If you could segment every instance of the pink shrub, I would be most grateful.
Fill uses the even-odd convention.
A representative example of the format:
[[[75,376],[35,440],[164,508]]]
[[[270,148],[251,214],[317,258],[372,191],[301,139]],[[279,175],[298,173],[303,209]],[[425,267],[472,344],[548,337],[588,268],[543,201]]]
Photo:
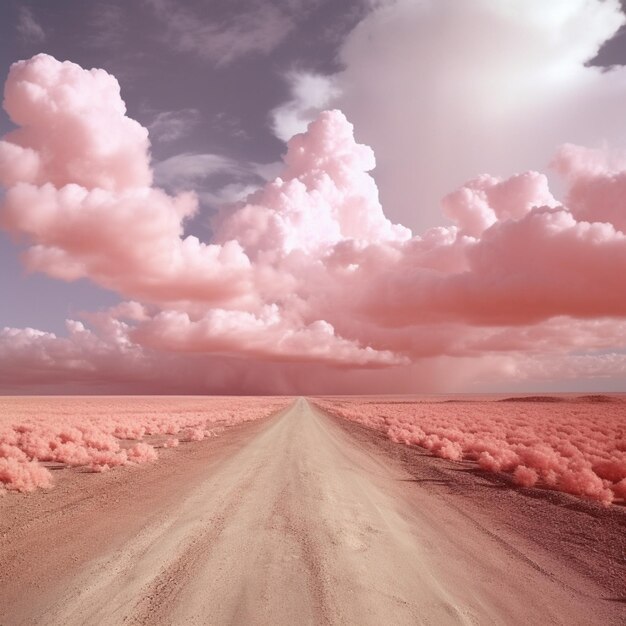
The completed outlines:
[[[614,482],[618,482],[626,478],[626,458],[621,459],[607,460],[595,464],[592,469],[600,477]]]
[[[25,462],[29,460],[27,455],[17,446],[6,443],[2,443],[0,446],[0,458],[11,459],[21,462]]]
[[[205,437],[205,432],[204,428],[198,427],[189,430],[187,434],[188,441],[202,441]]]
[[[54,460],[72,466],[77,466],[89,464],[91,456],[87,447],[69,442],[60,445],[56,447],[53,456]]]
[[[626,479],[622,479],[622,480],[612,486],[612,490],[615,497],[620,498],[626,500]]]
[[[314,400],[324,411],[384,433],[394,442],[421,446],[435,455],[455,461],[464,460],[476,461],[483,470],[495,472],[512,472],[515,483],[527,487],[538,485],[608,504],[615,499],[626,499],[626,400],[616,397],[604,402],[594,402],[584,398],[571,398],[558,402],[531,401],[525,398],[503,402],[482,400],[445,402],[441,401],[420,401],[361,398],[323,398]]]
[[[533,469],[522,465],[516,467],[514,474],[514,479],[517,484],[524,487],[530,487],[534,486],[537,482],[539,477],[537,472]]]
[[[500,463],[497,458],[493,456],[488,452],[482,452],[479,457],[478,462],[479,466],[483,469],[494,472],[500,471],[502,468]]]
[[[565,471],[560,475],[558,484],[563,491],[576,495],[585,496],[608,503],[612,502],[613,498],[613,493],[591,469],[583,469],[579,471]]]
[[[127,457],[130,462],[135,463],[140,463],[156,461],[158,457],[158,455],[154,447],[148,444],[140,442],[136,444],[127,451]]]
[[[458,461],[462,459],[463,455],[462,448],[458,443],[448,440],[444,440],[444,442],[441,446],[435,453],[439,456],[451,460]]]
[[[143,438],[146,432],[145,427],[137,424],[124,424],[122,425],[118,425],[113,432],[113,436],[119,439],[135,440],[139,440]]]
[[[159,456],[153,444],[162,447],[177,447],[180,439],[172,436],[182,432],[187,433],[189,441],[199,441],[208,436],[215,436],[226,427],[265,417],[289,405],[292,399],[285,398],[193,397],[126,397],[80,398],[0,397],[0,490],[31,491],[39,487],[51,487],[51,473],[39,462],[53,462],[75,467],[85,467],[94,472],[103,472],[120,466],[155,461]],[[170,436],[162,444],[157,441],[143,441],[147,437],[160,437],[165,435]],[[125,440],[137,441],[125,450],[120,443]]]
[[[21,462],[13,458],[0,458],[0,482],[5,484],[6,489],[27,492],[34,491],[37,487],[48,488],[52,486],[52,476],[49,470],[40,465],[36,462]]]

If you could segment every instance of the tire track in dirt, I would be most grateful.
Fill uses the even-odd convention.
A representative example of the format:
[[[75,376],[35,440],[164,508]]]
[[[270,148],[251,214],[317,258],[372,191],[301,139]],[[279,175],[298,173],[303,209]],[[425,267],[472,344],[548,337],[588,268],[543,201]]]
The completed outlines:
[[[206,559],[210,552],[212,544],[218,541],[228,522],[242,505],[244,492],[250,489],[254,484],[259,467],[258,463],[237,487],[236,491],[226,494],[210,519],[203,523],[199,531],[188,540],[187,544],[173,560],[164,566],[152,582],[141,591],[141,598],[135,607],[133,616],[125,619],[126,623],[151,625],[159,623],[160,617],[166,612],[166,607],[174,603],[188,580],[195,574],[201,562]]]

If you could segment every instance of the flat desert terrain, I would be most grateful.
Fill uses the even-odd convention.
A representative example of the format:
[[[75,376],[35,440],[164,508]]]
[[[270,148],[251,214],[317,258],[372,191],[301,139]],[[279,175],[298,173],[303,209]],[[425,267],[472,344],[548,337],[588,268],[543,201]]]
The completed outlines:
[[[90,625],[125,624],[508,624],[624,624],[626,620],[626,512],[621,502],[609,504],[542,487],[517,485],[507,475],[462,459],[436,458],[421,447],[403,445],[372,428],[328,414],[313,400],[299,398],[265,417],[233,422],[217,436],[160,449],[158,462],[127,463],[132,453],[113,451],[126,459],[111,471],[100,472],[105,461],[90,456],[91,471],[82,471],[80,465],[54,472],[54,487],[25,493],[7,492],[0,500],[0,624]]]

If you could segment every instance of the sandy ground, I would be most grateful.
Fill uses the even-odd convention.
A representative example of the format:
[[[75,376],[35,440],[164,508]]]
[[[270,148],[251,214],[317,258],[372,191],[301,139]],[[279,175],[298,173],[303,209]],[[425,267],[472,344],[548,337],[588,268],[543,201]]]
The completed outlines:
[[[624,512],[612,506],[610,512],[559,494],[547,496],[490,482],[467,467],[424,456],[414,449],[397,446],[372,433],[325,416],[302,398],[293,407],[270,419],[233,428],[218,438],[166,453],[156,465],[101,475],[70,473],[49,493],[7,496],[0,501],[0,625],[21,624],[425,624],[625,624]]]

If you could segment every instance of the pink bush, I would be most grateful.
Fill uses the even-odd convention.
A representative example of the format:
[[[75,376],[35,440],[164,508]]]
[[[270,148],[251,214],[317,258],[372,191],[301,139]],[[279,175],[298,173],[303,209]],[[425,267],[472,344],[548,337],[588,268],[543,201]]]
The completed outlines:
[[[0,458],[0,482],[4,483],[7,489],[28,492],[32,491],[39,487],[46,488],[51,487],[51,472],[34,461],[22,462],[14,458]]]
[[[227,427],[265,417],[289,404],[289,398],[255,397],[0,397],[0,490],[32,491],[39,487],[50,487],[52,475],[41,463],[56,463],[71,467],[81,466],[96,472],[107,471],[116,467],[156,461],[159,456],[154,446],[172,448],[179,446],[179,439],[198,442],[208,436],[216,436]]]
[[[437,455],[443,458],[456,461],[461,460],[463,455],[461,446],[457,443],[449,440],[445,440],[436,452]]]
[[[614,485],[613,485],[612,489],[616,497],[619,497],[626,500],[626,479],[623,479]]]
[[[202,441],[205,437],[205,430],[199,427],[195,427],[188,431],[187,436],[190,441]]]
[[[539,477],[537,471],[531,468],[521,465],[516,467],[514,474],[514,479],[517,484],[524,487],[530,487],[534,486],[537,482]]]
[[[440,457],[455,461],[473,461],[486,471],[512,473],[516,484],[527,487],[538,485],[608,504],[617,499],[626,499],[626,400],[613,396],[603,403],[587,398],[568,397],[549,402],[538,399],[519,398],[507,401],[481,400],[446,402],[356,398],[323,398],[314,400],[324,411],[385,433],[392,441],[409,445],[417,445]]]
[[[139,442],[127,451],[127,457],[130,462],[135,463],[140,463],[156,461],[158,457],[158,455],[154,447],[148,444]]]

